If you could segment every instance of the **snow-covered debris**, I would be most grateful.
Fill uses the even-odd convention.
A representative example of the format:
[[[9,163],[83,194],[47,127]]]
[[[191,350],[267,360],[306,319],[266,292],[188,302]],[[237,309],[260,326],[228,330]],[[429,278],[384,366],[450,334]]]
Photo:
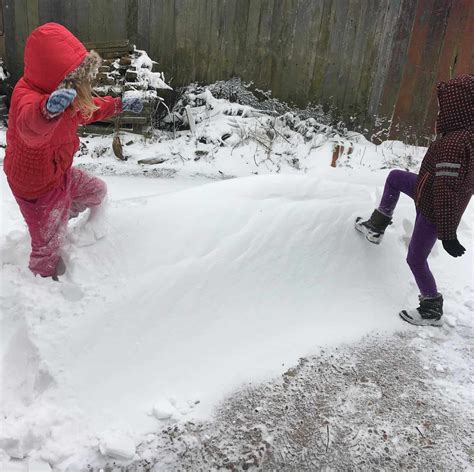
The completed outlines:
[[[362,134],[343,132],[313,117],[307,117],[288,111],[281,115],[270,114],[264,110],[218,98],[213,95],[210,87],[189,87],[170,113],[163,106],[164,115],[159,129],[155,129],[152,135],[145,138],[123,136],[122,141],[129,144],[122,147],[126,159],[120,167],[110,151],[109,139],[85,137],[82,141],[84,147],[77,162],[85,167],[100,173],[154,175],[200,175],[218,179],[255,174],[284,173],[298,173],[317,174],[320,170],[333,165],[350,168],[362,167],[376,171],[381,169],[399,167],[416,170],[426,149],[394,141],[386,142],[378,146],[368,141]],[[194,123],[192,133],[189,122]]]
[[[166,89],[170,90],[172,89],[165,81],[164,73],[160,72],[153,72],[154,64],[158,63],[151,60],[146,52],[147,51],[135,49],[135,53],[132,62],[132,66],[134,66],[138,75],[138,83],[145,83],[146,88],[159,89]]]
[[[123,433],[115,432],[107,435],[101,439],[99,449],[103,456],[119,460],[130,460],[134,458],[136,449],[135,443],[131,437]]]
[[[134,45],[128,45],[125,50],[121,44],[114,55],[114,49],[107,49],[106,56],[97,76],[93,91],[100,96],[110,95],[115,97],[120,96],[139,96],[144,103],[143,110],[138,114],[127,112],[119,116],[106,119],[101,122],[79,128],[81,133],[91,133],[108,134],[123,128],[139,133],[145,132],[154,122],[157,107],[163,100],[159,95],[159,90],[172,90],[170,86],[166,84],[163,73],[155,71],[157,62],[151,60],[145,51],[136,49]],[[110,54],[116,58],[109,58]]]
[[[10,76],[9,72],[6,69],[3,62],[2,58],[0,58],[0,81],[2,81],[7,80]]]

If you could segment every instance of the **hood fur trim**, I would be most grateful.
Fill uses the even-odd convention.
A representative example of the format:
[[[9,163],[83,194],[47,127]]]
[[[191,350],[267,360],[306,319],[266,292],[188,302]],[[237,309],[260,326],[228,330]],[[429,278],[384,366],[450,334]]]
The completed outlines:
[[[84,60],[76,69],[69,73],[61,83],[58,88],[73,88],[76,83],[82,82],[86,80],[90,82],[94,79],[98,72],[102,62],[100,55],[96,52],[92,50],[87,55]]]

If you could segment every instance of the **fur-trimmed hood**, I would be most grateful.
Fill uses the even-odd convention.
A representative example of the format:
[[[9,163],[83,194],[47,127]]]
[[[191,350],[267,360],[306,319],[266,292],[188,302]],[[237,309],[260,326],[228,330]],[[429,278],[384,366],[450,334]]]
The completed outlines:
[[[82,63],[75,69],[68,74],[63,81],[59,84],[58,88],[73,88],[76,83],[82,82],[86,80],[91,81],[94,79],[98,72],[100,66],[102,62],[102,60],[98,53],[94,51],[90,51],[86,56]]]
[[[59,87],[72,87],[75,82],[87,78],[93,78],[97,72],[100,65],[100,56],[94,52],[88,53],[83,44],[68,30],[62,25],[55,23],[46,23],[33,31],[28,38],[25,46],[24,61],[24,81],[32,88],[43,93],[51,93]]]

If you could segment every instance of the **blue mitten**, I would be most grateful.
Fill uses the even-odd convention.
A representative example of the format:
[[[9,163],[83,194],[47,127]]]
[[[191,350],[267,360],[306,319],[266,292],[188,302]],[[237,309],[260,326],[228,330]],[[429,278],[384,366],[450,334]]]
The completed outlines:
[[[50,96],[46,104],[46,111],[51,114],[55,115],[63,112],[73,101],[77,95],[76,89],[60,89],[53,92]]]
[[[123,111],[129,111],[133,113],[140,113],[143,109],[143,104],[141,99],[137,97],[125,97],[122,101],[122,107]]]

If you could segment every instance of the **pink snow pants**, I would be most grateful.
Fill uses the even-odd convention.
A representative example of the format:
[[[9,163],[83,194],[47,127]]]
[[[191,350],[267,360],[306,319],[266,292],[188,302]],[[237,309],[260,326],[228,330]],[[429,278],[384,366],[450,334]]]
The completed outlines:
[[[65,239],[68,220],[88,208],[100,205],[106,196],[107,190],[105,182],[78,168],[71,168],[65,175],[61,186],[34,200],[27,200],[15,196],[21,212],[27,224],[31,238],[32,251],[30,257],[29,268],[34,274],[46,277],[54,275],[60,256],[60,251]]]

